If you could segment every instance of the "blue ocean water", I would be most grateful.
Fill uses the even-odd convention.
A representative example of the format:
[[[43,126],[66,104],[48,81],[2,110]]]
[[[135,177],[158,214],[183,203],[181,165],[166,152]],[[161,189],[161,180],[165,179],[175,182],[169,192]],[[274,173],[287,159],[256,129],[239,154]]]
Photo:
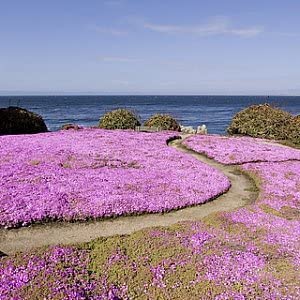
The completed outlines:
[[[0,107],[6,107],[10,105],[19,106],[35,112],[43,116],[49,130],[58,130],[64,123],[74,123],[85,126],[94,126],[98,124],[99,119],[104,113],[113,109],[123,107],[135,110],[144,122],[151,115],[157,113],[167,113],[172,115],[178,119],[182,125],[190,125],[195,127],[202,124],[206,124],[210,133],[224,134],[227,126],[235,113],[250,105],[268,102],[286,110],[296,115],[300,114],[300,96],[295,97],[289,96],[199,96],[0,96]]]

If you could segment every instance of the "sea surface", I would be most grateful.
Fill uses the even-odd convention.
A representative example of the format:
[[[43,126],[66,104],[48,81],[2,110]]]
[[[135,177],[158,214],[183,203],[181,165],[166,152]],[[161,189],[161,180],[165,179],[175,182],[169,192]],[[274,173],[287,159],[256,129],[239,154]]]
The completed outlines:
[[[84,126],[97,126],[99,119],[105,112],[118,108],[128,108],[133,109],[140,117],[143,122],[154,113],[167,113],[172,115],[178,119],[182,125],[189,125],[195,127],[202,124],[206,124],[209,133],[224,134],[234,114],[244,108],[253,104],[266,103],[270,103],[291,113],[296,115],[300,114],[300,96],[197,96],[0,96],[0,107],[15,106],[19,106],[35,112],[39,114],[44,118],[49,130],[54,131],[59,129],[63,124],[70,123],[74,123]]]

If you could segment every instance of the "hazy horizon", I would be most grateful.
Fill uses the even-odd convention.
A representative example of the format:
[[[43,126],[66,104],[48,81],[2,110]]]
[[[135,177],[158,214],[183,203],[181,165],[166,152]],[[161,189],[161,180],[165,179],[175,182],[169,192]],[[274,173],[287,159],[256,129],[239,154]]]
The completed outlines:
[[[68,92],[55,93],[39,92],[25,92],[19,91],[21,92],[4,93],[0,92],[0,97],[22,97],[22,96],[26,97],[45,96],[45,97],[50,96],[56,97],[63,96],[93,96],[97,97],[106,96],[122,96],[126,97],[131,96],[140,96],[138,97],[147,96],[207,96],[211,97],[216,96],[232,96],[234,97],[239,96],[243,97],[243,96],[247,97],[251,96],[256,97],[254,96],[269,97],[300,97],[300,92],[297,94],[259,94],[244,94],[240,93],[232,94],[217,94],[219,93],[213,94],[186,94],[182,93],[172,94],[162,94],[140,93],[104,93],[82,92],[84,93]]]

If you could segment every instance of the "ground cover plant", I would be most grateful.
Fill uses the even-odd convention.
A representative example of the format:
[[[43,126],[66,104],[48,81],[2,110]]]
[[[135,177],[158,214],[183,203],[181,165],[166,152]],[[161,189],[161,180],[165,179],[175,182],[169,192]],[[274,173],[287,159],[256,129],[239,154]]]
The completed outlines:
[[[295,149],[281,146],[274,143],[270,144],[268,140],[251,138],[252,137],[231,137],[208,135],[194,135],[184,140],[184,145],[195,151],[203,154],[223,164],[240,164],[248,162],[258,162],[263,161],[274,162],[290,160],[300,160],[300,151]]]
[[[11,136],[0,136],[0,227],[14,227],[25,226],[33,223],[59,220],[64,221],[82,220],[116,216],[127,214],[138,214],[146,212],[163,212],[191,205],[200,204],[205,202],[228,190],[230,183],[226,176],[217,170],[191,157],[187,154],[183,154],[167,145],[166,140],[175,134],[170,132],[150,134],[131,131],[113,131],[97,129],[81,129],[55,132],[35,135]]]
[[[2,257],[0,261],[0,291],[1,299],[104,299],[273,299],[300,299],[300,279],[299,275],[300,263],[300,214],[299,210],[300,198],[300,161],[294,159],[294,153],[286,154],[286,160],[282,162],[278,153],[279,161],[249,162],[243,164],[239,167],[254,178],[260,187],[260,195],[256,202],[243,208],[230,212],[219,213],[209,216],[202,221],[186,222],[163,228],[152,228],[137,232],[131,235],[102,238],[83,245],[68,247],[59,246],[42,249],[36,252],[21,254],[9,257]],[[243,151],[245,144],[236,154],[238,163],[244,160]],[[261,155],[260,141],[258,141],[257,156]],[[256,141],[248,139],[249,148]],[[218,143],[224,142],[217,137],[212,137]],[[281,146],[278,151],[289,151]]]

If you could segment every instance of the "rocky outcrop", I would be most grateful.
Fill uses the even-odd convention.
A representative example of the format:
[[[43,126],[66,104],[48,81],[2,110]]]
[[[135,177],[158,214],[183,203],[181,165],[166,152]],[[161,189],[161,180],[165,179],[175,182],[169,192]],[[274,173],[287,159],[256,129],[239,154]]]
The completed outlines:
[[[81,127],[80,126],[76,124],[69,123],[67,124],[62,125],[61,130],[68,130],[72,129],[75,130],[79,130],[83,128]]]
[[[196,132],[196,130],[191,126],[186,126],[180,125],[181,131],[182,133],[187,134],[195,134]]]
[[[203,124],[203,125],[198,126],[197,129],[195,129],[191,126],[186,126],[180,125],[181,131],[182,133],[189,134],[207,134],[207,129],[206,125]]]
[[[21,134],[31,134],[44,132],[48,131],[47,127],[43,119],[40,115],[19,107],[9,107],[7,108],[0,108],[0,135]]]
[[[199,134],[207,134],[208,132],[207,133],[207,129],[206,125],[203,124],[203,125],[197,127],[197,129],[196,133]]]

